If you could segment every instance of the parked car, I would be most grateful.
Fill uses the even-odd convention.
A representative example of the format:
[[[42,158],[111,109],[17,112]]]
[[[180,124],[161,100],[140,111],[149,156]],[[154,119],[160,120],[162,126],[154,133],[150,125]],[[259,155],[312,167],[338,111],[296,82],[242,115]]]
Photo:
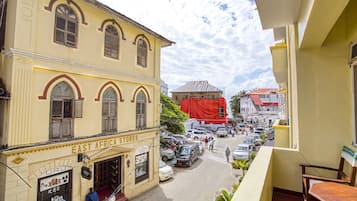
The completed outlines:
[[[217,137],[224,137],[228,136],[228,131],[225,127],[221,127],[217,129],[216,133]]]
[[[266,132],[267,132],[268,139],[270,140],[274,140],[274,129],[272,128],[268,128]]]
[[[160,155],[163,161],[171,160],[171,159],[175,158],[175,152],[172,150],[166,147],[165,145],[161,144],[160,145]]]
[[[169,135],[165,135],[161,137],[167,142],[171,144],[175,144],[176,145],[180,143],[178,139],[176,137]]]
[[[240,123],[239,125],[238,123],[238,127],[239,131],[243,131],[245,129],[246,125],[244,123]]]
[[[169,179],[173,177],[174,173],[173,169],[164,162],[161,160],[160,159],[159,170],[159,179],[160,181],[164,181]]]
[[[195,143],[191,143],[193,144],[184,144],[184,145],[180,147],[176,156],[176,161],[177,159],[176,166],[180,167],[184,166],[189,167],[197,160],[198,160],[199,150],[199,146]]]
[[[250,158],[251,154],[254,149],[254,145],[250,144],[240,144],[233,150],[232,155],[233,160],[250,160]]]
[[[188,129],[186,133],[186,137],[188,138],[192,138],[194,140],[201,140],[207,137],[207,138],[212,139],[213,137],[213,135],[211,134],[209,134],[202,130],[192,129]]]
[[[249,136],[249,135],[245,137],[243,141],[244,144],[255,145],[255,138],[253,136]],[[254,147],[255,149],[255,146]]]
[[[249,134],[248,136],[253,138],[254,140],[254,144],[257,146],[262,144],[263,140],[262,140],[260,135],[255,133],[251,133],[253,134]]]
[[[192,141],[197,144],[199,148],[199,155],[202,155],[204,153],[205,147],[204,143],[201,141]]]
[[[187,137],[183,136],[185,135],[177,134],[173,134],[172,137],[176,138],[176,140],[180,142],[182,144],[183,144],[187,141]]]
[[[254,129],[254,133],[260,134],[265,132],[265,129],[262,127],[257,127]]]

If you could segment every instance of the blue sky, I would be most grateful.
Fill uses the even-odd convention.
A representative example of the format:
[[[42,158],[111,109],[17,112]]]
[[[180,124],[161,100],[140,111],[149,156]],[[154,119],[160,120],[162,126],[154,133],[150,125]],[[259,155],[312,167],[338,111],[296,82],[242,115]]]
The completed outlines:
[[[254,0],[149,0],[98,0],[103,3],[169,39],[177,43],[173,46],[162,49],[161,62],[161,77],[169,86],[169,91],[175,89],[188,81],[199,80],[207,80],[213,85],[223,90],[227,101],[241,90],[265,87],[277,87],[271,68],[271,57],[269,47],[274,44],[272,30],[263,31],[259,19]]]

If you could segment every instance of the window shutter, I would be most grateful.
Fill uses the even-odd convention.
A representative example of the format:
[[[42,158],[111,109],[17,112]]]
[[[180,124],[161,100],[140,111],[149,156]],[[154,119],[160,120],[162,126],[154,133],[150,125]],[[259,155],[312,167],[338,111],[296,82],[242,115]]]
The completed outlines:
[[[116,117],[117,112],[116,103],[117,102],[110,102],[109,109],[110,111],[109,116],[112,117]]]
[[[74,116],[73,111],[73,100],[71,99],[65,99],[64,102],[63,114],[63,118],[72,118]]]
[[[74,117],[77,118],[83,118],[83,100],[75,100],[74,103]]]
[[[51,103],[51,117],[60,117],[60,119],[63,115],[62,101],[60,100],[52,100]]]

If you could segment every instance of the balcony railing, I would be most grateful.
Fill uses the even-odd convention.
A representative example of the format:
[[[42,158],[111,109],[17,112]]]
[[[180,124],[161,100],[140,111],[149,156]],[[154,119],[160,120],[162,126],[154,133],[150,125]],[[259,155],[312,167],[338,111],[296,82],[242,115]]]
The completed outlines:
[[[272,178],[273,172],[272,161],[273,147],[262,147],[255,158],[243,180],[236,192],[233,198],[233,201],[262,201],[260,200],[268,201],[272,201],[272,195],[273,189]]]
[[[298,164],[305,162],[297,150],[282,148],[276,148],[263,146],[259,151],[245,176],[234,195],[233,201],[272,201],[274,195],[274,200],[282,200],[286,201],[301,200],[301,196],[299,197],[301,190],[301,170]],[[288,199],[284,199],[281,192],[288,192]],[[291,199],[291,194],[294,194],[296,199]],[[275,193],[275,189],[280,193]],[[280,196],[278,199],[276,195]]]
[[[274,146],[277,147],[289,148],[290,146],[289,128],[289,125],[287,125],[281,120],[276,120],[273,125],[274,133],[275,136],[273,137],[275,138],[274,142]]]

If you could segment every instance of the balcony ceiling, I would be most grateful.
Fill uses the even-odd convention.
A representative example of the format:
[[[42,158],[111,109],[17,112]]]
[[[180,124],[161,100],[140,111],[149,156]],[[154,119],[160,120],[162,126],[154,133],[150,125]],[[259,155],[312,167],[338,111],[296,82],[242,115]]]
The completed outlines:
[[[300,0],[256,0],[256,3],[263,29],[267,29],[284,26],[288,24],[293,24],[297,19],[299,13],[300,5]]]

